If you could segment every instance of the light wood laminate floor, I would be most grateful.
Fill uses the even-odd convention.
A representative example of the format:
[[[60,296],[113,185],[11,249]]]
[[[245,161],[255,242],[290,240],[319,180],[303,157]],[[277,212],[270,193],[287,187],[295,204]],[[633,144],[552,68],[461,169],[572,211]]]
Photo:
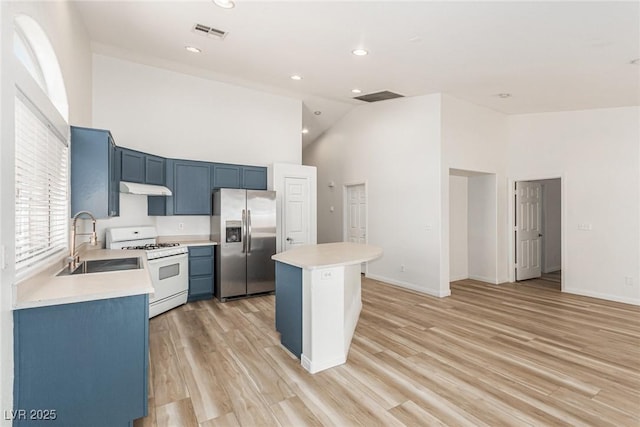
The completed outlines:
[[[274,328],[274,295],[223,303],[214,300],[191,303],[150,320],[150,373],[149,416],[136,421],[135,426],[352,426],[446,425],[467,426],[539,426],[543,425],[640,426],[640,307],[577,296],[526,284],[489,285],[469,280],[452,283],[452,296],[440,300],[364,278],[363,283],[363,308],[346,364],[314,375],[308,374],[292,356],[279,345],[279,337]]]

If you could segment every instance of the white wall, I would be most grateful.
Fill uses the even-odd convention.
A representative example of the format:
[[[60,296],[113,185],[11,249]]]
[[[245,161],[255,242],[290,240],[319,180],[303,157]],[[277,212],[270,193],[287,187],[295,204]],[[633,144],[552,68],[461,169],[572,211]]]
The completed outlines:
[[[509,156],[509,175],[512,180],[528,180],[561,176],[563,183],[563,245],[562,249],[563,291],[640,304],[639,274],[640,244],[640,183],[638,172],[640,168],[640,107],[620,108],[511,116],[508,121],[510,145]],[[592,224],[592,231],[578,231],[578,224]],[[625,285],[625,277],[631,277],[632,285]]]
[[[275,162],[301,164],[301,123],[302,105],[300,100],[275,95],[101,55],[94,55],[93,96],[93,126],[111,130],[118,145],[168,157],[267,166]]]
[[[493,263],[482,268],[483,274],[476,276],[492,283],[501,283],[507,281],[508,248],[507,219],[507,183],[506,172],[507,150],[507,116],[489,109],[446,95],[442,95],[442,172],[447,175],[450,169],[454,169],[494,174],[496,189],[492,196],[496,206],[490,209],[495,223],[493,229],[498,230],[491,247],[483,248],[491,254],[476,254],[469,246],[469,275],[472,275],[472,261],[478,265],[480,257]],[[442,252],[443,256],[442,271],[449,272],[449,248],[451,227],[449,223],[449,179],[443,179],[442,195],[443,219],[447,220],[442,229]],[[441,279],[441,288],[448,287],[449,277],[445,274]],[[470,176],[469,181],[469,194],[472,190]],[[469,228],[470,234],[472,225],[470,217]],[[473,209],[470,198],[469,207]],[[488,240],[483,240],[485,245]]]
[[[450,244],[449,248],[450,270],[449,280],[454,281],[469,278],[468,258],[468,177],[464,176],[449,175],[449,214]]]
[[[171,158],[175,158],[267,166],[277,162],[301,164],[301,126],[302,106],[301,101],[215,81],[106,56],[93,54],[93,126],[111,130],[117,145]],[[147,211],[146,198],[139,198],[121,207],[120,218],[103,221],[99,228],[150,223],[156,225],[161,235],[209,235],[209,218],[200,216],[180,216],[140,218],[138,213]]]
[[[86,126],[91,125],[91,54],[89,40],[83,24],[72,2],[4,2],[0,3],[0,50],[2,61],[0,61],[0,134],[2,143],[0,147],[0,195],[0,244],[5,248],[6,268],[0,271],[0,410],[12,410],[13,378],[13,330],[11,306],[12,300],[12,286],[16,277],[12,261],[15,257],[14,242],[14,151],[13,147],[14,135],[14,77],[12,69],[14,59],[12,45],[13,19],[16,14],[24,13],[36,20],[47,34],[56,53],[59,62],[66,87],[69,104],[69,115],[71,123]],[[0,420],[1,425],[8,426],[12,423],[3,416]]]
[[[439,285],[440,278],[441,202],[440,193],[441,181],[440,156],[440,95],[396,99],[359,106],[350,112],[304,151],[304,164],[316,166],[318,175],[318,243],[341,241],[343,236],[343,201],[342,188],[345,183],[367,182],[368,196],[368,243],[382,247],[384,254],[382,258],[368,264],[368,276],[435,295],[444,296]],[[336,182],[332,189],[327,185],[330,181]],[[405,265],[405,271],[401,272],[401,265]]]
[[[496,175],[492,174],[471,176],[468,179],[468,257],[469,261],[468,268],[469,278],[495,284],[498,284],[497,273],[497,239],[499,234],[497,220],[497,190]]]

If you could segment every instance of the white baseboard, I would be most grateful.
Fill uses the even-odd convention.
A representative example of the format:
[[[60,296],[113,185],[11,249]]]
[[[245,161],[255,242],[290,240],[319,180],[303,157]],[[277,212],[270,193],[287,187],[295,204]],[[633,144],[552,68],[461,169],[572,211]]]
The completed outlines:
[[[492,284],[499,284],[499,280],[498,282],[495,278],[491,278],[482,276],[473,275],[469,275],[469,279],[480,281]]]
[[[467,275],[461,275],[457,276],[450,276],[449,279],[450,282],[458,281],[467,279],[470,277]]]
[[[545,273],[550,273],[554,272],[559,271],[561,270],[561,266],[553,266],[545,268],[544,274]]]
[[[562,292],[578,295],[596,298],[606,300],[630,304],[640,306],[640,299],[635,298],[623,297],[615,295],[582,290],[583,289],[568,288],[564,288]]]
[[[321,371],[346,363],[347,358],[346,356],[338,358],[331,360],[319,361],[313,362],[303,354],[301,356],[301,363],[304,369],[306,369],[309,373],[314,374]]]
[[[382,276],[372,274],[368,274],[367,277],[376,280],[407,289],[428,295],[443,298],[451,295],[450,289],[445,292],[438,290],[427,289],[408,282],[400,281]]]

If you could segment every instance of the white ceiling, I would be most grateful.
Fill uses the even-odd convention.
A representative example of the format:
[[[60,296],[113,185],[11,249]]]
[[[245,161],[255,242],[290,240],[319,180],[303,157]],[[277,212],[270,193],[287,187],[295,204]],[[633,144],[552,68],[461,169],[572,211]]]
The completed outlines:
[[[410,96],[442,92],[509,114],[640,105],[640,66],[629,63],[640,56],[640,2],[542,2],[316,1],[258,1],[236,0],[236,7],[227,11],[206,0],[196,1],[85,1],[77,3],[96,51],[193,74],[300,98],[304,101],[303,123],[311,132],[302,139],[307,143],[313,140],[347,111],[363,101],[352,100],[351,88],[360,88],[365,93],[387,90]],[[230,32],[224,41],[203,37],[190,31],[196,22]],[[359,46],[369,49],[369,56],[357,57],[350,52]],[[183,49],[187,45],[200,47],[203,53],[193,54]],[[304,76],[302,81],[290,80],[292,73]],[[513,97],[502,99],[498,93],[510,93]]]

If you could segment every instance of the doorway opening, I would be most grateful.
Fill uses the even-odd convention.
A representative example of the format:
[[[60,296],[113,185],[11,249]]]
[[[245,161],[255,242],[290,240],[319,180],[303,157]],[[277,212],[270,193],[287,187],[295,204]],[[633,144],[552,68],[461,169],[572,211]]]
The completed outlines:
[[[513,225],[513,239],[514,281],[519,282],[525,281],[529,284],[553,289],[562,290],[562,183],[561,178],[520,181],[515,181],[513,200],[514,206]]]
[[[449,169],[449,282],[471,279],[493,284],[498,284],[497,264],[498,231],[497,194],[497,179],[495,174],[477,171]]]
[[[344,193],[343,200],[344,211],[343,220],[343,241],[363,244],[367,244],[367,198],[366,183],[362,183],[348,184],[344,186],[343,193]],[[361,273],[366,275],[367,271],[367,263],[361,263]]]

